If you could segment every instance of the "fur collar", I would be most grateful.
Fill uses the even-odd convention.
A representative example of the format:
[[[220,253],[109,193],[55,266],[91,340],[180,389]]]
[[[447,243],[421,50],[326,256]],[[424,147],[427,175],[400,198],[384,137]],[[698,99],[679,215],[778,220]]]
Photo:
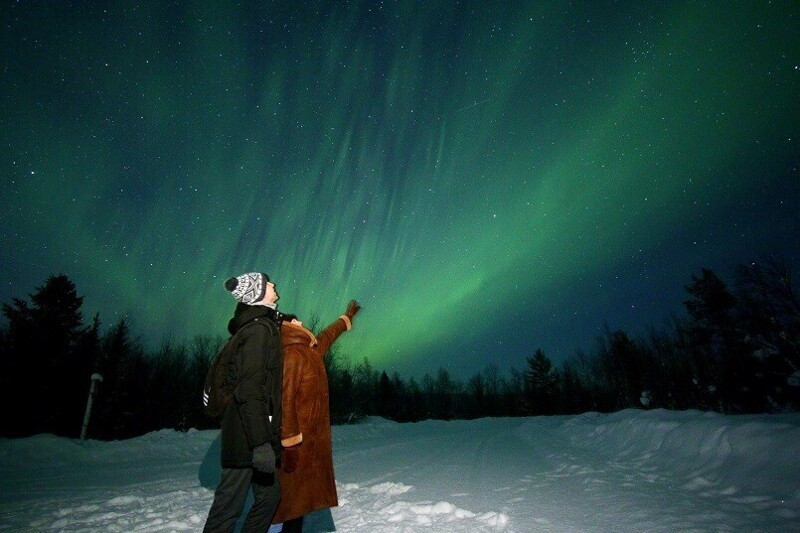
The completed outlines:
[[[283,321],[281,325],[281,331],[282,345],[286,346],[294,344],[306,344],[310,347],[315,347],[318,342],[316,338],[312,332],[301,325],[296,324],[289,321]]]

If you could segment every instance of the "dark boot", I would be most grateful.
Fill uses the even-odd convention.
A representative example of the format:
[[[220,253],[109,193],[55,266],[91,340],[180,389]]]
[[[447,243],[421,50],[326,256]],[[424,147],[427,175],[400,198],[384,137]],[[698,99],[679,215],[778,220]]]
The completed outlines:
[[[285,521],[282,527],[282,533],[302,533],[303,521],[303,516]]]

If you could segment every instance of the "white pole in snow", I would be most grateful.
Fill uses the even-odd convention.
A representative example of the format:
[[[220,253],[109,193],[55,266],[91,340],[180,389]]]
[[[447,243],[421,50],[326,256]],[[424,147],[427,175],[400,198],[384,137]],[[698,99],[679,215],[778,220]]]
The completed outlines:
[[[93,402],[93,399],[97,391],[98,383],[103,381],[102,375],[95,373],[91,377],[91,384],[84,417],[80,438],[81,440],[85,440]]]

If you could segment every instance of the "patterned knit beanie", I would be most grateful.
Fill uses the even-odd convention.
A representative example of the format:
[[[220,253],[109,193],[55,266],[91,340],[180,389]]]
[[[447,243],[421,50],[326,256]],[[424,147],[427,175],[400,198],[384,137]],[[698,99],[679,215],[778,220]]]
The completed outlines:
[[[232,277],[226,280],[224,284],[225,288],[230,292],[237,301],[249,305],[253,305],[263,300],[266,292],[266,287],[269,279],[266,274],[255,272],[240,275],[237,277]]]

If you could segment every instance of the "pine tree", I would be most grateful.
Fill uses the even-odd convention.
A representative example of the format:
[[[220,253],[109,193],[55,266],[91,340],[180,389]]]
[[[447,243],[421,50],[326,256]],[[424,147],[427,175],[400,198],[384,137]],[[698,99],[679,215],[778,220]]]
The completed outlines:
[[[4,429],[8,434],[18,436],[46,432],[75,437],[79,435],[93,366],[98,352],[97,347],[99,319],[90,327],[84,327],[81,310],[84,298],[78,296],[74,283],[65,275],[49,276],[44,285],[31,296],[32,306],[14,297],[11,305],[3,304],[3,313],[9,319],[8,345],[9,350],[7,356],[14,360],[8,367],[14,378],[10,393],[14,397],[28,400],[16,403],[8,419],[10,424]]]
[[[769,258],[761,262],[738,266],[737,271],[737,295],[740,302],[740,319],[746,332],[746,341],[753,355],[761,362],[763,379],[761,384],[770,410],[775,411],[800,408],[800,385],[796,382],[800,374],[800,301],[793,285],[792,270],[783,258]]]
[[[378,416],[386,418],[394,418],[397,412],[396,399],[394,385],[385,371],[381,373],[378,383],[376,398],[376,409]]]
[[[710,269],[702,269],[702,277],[692,276],[693,282],[685,288],[692,297],[684,302],[692,320],[691,330],[697,366],[700,374],[697,378],[707,390],[719,396],[720,409],[732,412],[761,412],[764,408],[763,382],[759,378],[763,370],[746,342],[746,333],[736,321],[736,312],[739,301],[728,289],[725,283]]]
[[[552,363],[541,349],[537,349],[532,357],[526,358],[528,366],[525,375],[526,406],[529,414],[538,415],[547,415],[555,413],[555,405],[557,376],[553,372]]]

